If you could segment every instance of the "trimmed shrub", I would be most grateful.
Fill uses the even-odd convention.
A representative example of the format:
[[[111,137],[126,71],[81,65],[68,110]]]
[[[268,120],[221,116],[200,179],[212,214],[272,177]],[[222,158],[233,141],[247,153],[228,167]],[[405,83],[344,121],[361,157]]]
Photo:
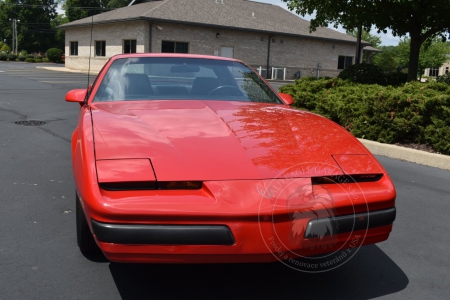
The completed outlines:
[[[25,61],[26,57],[27,56],[20,55],[18,58],[19,61]]]
[[[34,62],[39,63],[43,61],[41,58],[36,58],[35,57]]]
[[[49,62],[49,59],[48,58],[44,58],[43,57],[42,62]]]
[[[315,112],[329,118],[339,124],[358,137],[385,143],[407,142],[422,143],[429,143],[433,149],[444,154],[450,154],[450,86],[443,83],[432,82],[428,83],[410,82],[398,87],[389,86],[385,87],[378,85],[364,85],[342,80],[338,78],[313,80],[301,78],[293,85],[287,85],[280,88],[280,92],[290,93],[295,99],[294,106]]]
[[[34,60],[38,59],[42,59],[43,57],[41,55],[37,55],[33,57],[36,59]]]
[[[436,82],[442,83],[446,83],[446,84],[450,85],[450,73],[448,73],[437,77],[436,80]]]
[[[26,50],[22,50],[19,54],[19,56],[26,56],[28,54]]]
[[[405,84],[407,81],[407,73],[397,72],[392,72],[394,73],[389,73],[384,75],[385,77],[386,85],[398,86],[401,85]]]
[[[7,57],[9,61],[16,61],[17,57],[17,55],[13,54],[8,54]]]
[[[27,53],[26,58],[30,58],[34,59],[34,55],[30,54],[28,54]]]
[[[25,62],[34,63],[35,61],[35,59],[33,58],[27,57],[25,60]]]
[[[356,83],[367,84],[373,84],[386,85],[386,80],[383,71],[378,67],[374,65],[362,63],[362,64],[351,65],[344,69],[337,77],[345,80],[349,80]]]
[[[7,55],[3,53],[0,53],[0,61],[6,61],[7,59]]]
[[[55,48],[51,48],[47,50],[47,54],[46,54],[48,59],[52,62],[59,62],[62,60],[61,57],[63,53],[64,52],[60,49]]]

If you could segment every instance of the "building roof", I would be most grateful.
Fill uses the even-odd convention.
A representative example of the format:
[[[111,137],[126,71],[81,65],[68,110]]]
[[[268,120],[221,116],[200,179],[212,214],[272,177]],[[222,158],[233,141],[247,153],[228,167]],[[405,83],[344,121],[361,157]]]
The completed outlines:
[[[371,46],[365,46],[363,49],[363,51],[368,52],[375,52],[379,53],[383,52],[382,50],[375,48]]]
[[[298,36],[356,43],[356,38],[329,28],[319,27],[315,32],[309,33],[309,22],[278,6],[274,5],[244,0],[160,0],[141,3],[136,2],[132,5],[117,9],[90,17],[64,24],[58,27],[63,29],[73,27],[88,26],[92,24],[98,24],[138,20],[149,20],[226,28],[286,35]]]

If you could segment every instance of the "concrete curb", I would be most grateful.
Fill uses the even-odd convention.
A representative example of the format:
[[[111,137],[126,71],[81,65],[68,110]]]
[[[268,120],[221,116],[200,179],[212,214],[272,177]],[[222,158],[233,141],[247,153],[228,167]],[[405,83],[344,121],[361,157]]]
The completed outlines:
[[[65,67],[52,67],[40,66],[36,66],[37,69],[44,69],[54,71],[67,72],[71,73],[75,73],[88,74],[88,72],[86,71],[70,69]],[[99,72],[90,71],[89,74],[92,75],[97,75],[98,73]]]
[[[446,170],[450,170],[450,156],[443,155],[402,147],[394,145],[380,143],[368,140],[363,139],[359,139],[362,144],[367,148],[374,154],[411,162],[424,165],[438,168]]]

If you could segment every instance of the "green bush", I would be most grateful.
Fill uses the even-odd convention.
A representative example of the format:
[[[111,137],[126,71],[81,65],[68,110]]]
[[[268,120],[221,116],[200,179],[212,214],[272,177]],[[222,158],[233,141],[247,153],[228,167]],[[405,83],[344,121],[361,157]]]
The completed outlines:
[[[22,50],[19,54],[19,56],[26,56],[28,54],[26,50]]]
[[[34,60],[38,59],[42,59],[43,57],[41,55],[37,55],[33,57],[36,59]]]
[[[9,61],[16,61],[17,57],[17,55],[13,54],[8,54],[7,57]]]
[[[338,76],[340,78],[345,80],[349,80],[356,83],[369,84],[373,84],[386,85],[386,80],[383,71],[378,67],[374,65],[362,63],[363,64],[359,64],[351,65],[344,69]]]
[[[48,59],[52,62],[59,62],[61,61],[61,57],[63,53],[64,52],[60,49],[54,48],[50,48],[49,50],[48,48],[46,55]]]
[[[396,86],[405,84],[407,81],[407,73],[397,72],[392,72],[394,73],[389,73],[384,75],[385,77],[386,85],[389,85]]]
[[[26,58],[30,58],[34,59],[34,55],[30,54],[28,54],[27,53]]]
[[[0,61],[6,61],[7,59],[7,55],[3,53],[0,53]]]
[[[39,63],[43,61],[41,58],[36,58],[35,57],[34,62]]]
[[[300,108],[312,111],[327,117],[341,125],[357,137],[385,143],[393,143],[405,141],[417,143],[429,143],[436,151],[446,154],[450,154],[450,86],[443,83],[432,82],[428,83],[410,82],[398,87],[388,86],[358,84],[338,78],[313,80],[309,78],[303,78],[296,81],[295,85],[287,85],[280,88],[280,92],[290,93],[295,99],[294,106]]]
[[[25,59],[25,63],[26,62],[34,63],[35,61],[35,59],[33,58],[28,57]]]
[[[26,57],[27,56],[19,55],[18,60],[21,61],[25,61]]]
[[[437,77],[436,80],[436,81],[441,83],[445,83],[449,85],[450,85],[450,73],[448,73]]]
[[[43,57],[42,62],[49,62],[49,59],[48,58],[44,58]]]

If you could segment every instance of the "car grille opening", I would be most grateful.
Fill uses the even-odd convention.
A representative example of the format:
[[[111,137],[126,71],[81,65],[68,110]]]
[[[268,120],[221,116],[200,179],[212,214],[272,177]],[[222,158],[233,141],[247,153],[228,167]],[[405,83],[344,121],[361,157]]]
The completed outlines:
[[[318,184],[344,184],[348,183],[371,182],[375,182],[380,180],[383,176],[383,174],[357,174],[355,175],[335,175],[329,176],[313,177],[311,178],[312,182],[313,185]]]
[[[202,181],[145,181],[143,182],[119,182],[99,183],[99,185],[102,189],[112,191],[138,190],[197,190],[202,188]]]

